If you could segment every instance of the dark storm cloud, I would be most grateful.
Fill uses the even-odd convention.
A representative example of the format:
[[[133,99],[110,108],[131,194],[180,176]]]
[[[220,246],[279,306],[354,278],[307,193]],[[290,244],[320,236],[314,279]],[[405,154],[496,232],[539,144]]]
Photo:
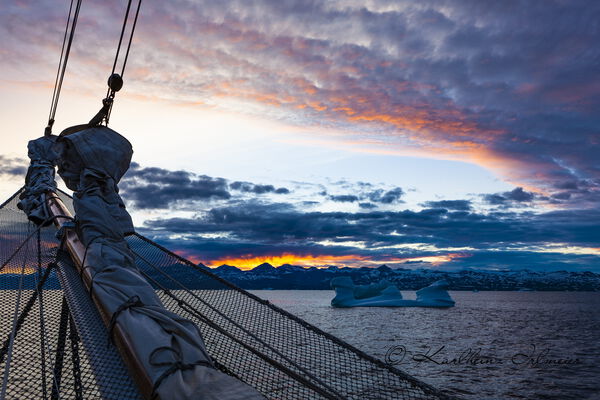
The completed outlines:
[[[228,200],[232,198],[231,190],[247,193],[258,194],[288,194],[291,192],[286,188],[276,188],[272,185],[252,184],[254,183],[236,181],[230,184],[223,178],[217,178],[195,174],[191,172],[182,170],[176,171],[153,167],[141,167],[138,163],[132,162],[131,167],[119,185],[122,190],[123,198],[138,209],[167,209],[188,205],[193,201]]]
[[[363,208],[373,208],[377,206],[377,203],[387,205],[391,205],[403,203],[402,197],[405,193],[402,188],[396,187],[391,189],[387,188],[377,188],[377,185],[367,182],[352,182],[348,180],[339,180],[341,181],[331,182],[332,187],[339,187],[344,191],[353,193],[354,194],[345,193],[328,195],[328,191],[326,190],[319,193],[320,195],[325,196],[330,200],[336,202],[344,202],[349,203],[362,202],[358,205]]]
[[[201,261],[211,265],[211,260],[244,258],[251,254],[254,257],[262,257],[277,256],[283,254],[306,255],[346,255],[351,256],[356,254],[355,249],[345,246],[324,246],[314,243],[302,242],[280,243],[275,247],[271,244],[254,241],[238,241],[217,239],[192,238],[185,241],[173,240],[159,234],[154,230],[150,230],[146,231],[141,228],[140,232],[151,237],[166,247],[199,257]]]
[[[471,211],[471,202],[468,200],[442,200],[440,201],[429,201],[422,204],[424,206],[430,208],[441,208],[450,210],[465,211]]]
[[[26,174],[29,163],[25,160],[20,158],[12,158],[4,156],[0,154],[0,175],[7,175],[13,177],[19,177],[24,179]]]
[[[596,210],[562,210],[543,213],[511,212],[510,205],[546,200],[519,187],[507,192],[486,195],[485,199],[501,207],[485,214],[476,212],[469,200],[447,200],[424,202],[422,211],[374,211],[379,205],[397,203],[404,192],[399,187],[389,190],[375,189],[373,184],[359,186],[368,190],[357,195],[327,196],[338,201],[358,202],[360,197],[371,198],[378,203],[357,203],[363,212],[307,212],[289,203],[271,203],[259,200],[233,199],[227,190],[233,185],[236,191],[259,186],[248,182],[234,182],[229,186],[226,179],[197,175],[186,171],[174,171],[158,168],[144,168],[134,162],[122,185],[125,198],[141,208],[165,208],[196,200],[229,200],[222,205],[198,212],[194,218],[163,218],[147,221],[141,231],[146,232],[165,244],[209,260],[253,256],[274,256],[284,254],[309,255],[315,257],[355,257],[359,260],[377,260],[401,265],[406,260],[445,255],[451,259],[444,266],[454,268],[521,268],[544,269],[563,269],[572,264],[572,269],[600,269],[600,257],[592,254],[563,254],[561,249],[570,246],[592,249],[600,242],[600,213]],[[173,242],[169,237],[174,234],[186,237],[185,241]],[[580,185],[561,185],[561,189],[581,190]],[[352,188],[352,183],[344,182],[343,187]],[[246,193],[260,194],[246,189]],[[546,249],[541,254],[536,248]]]
[[[391,190],[385,191],[381,189],[371,192],[367,195],[368,199],[372,202],[386,204],[399,203],[404,202],[400,199],[404,193],[401,188],[396,188]]]
[[[282,194],[289,194],[290,190],[284,187],[276,188],[273,185],[255,184],[248,182],[235,181],[229,184],[230,189],[248,193],[261,194],[269,193]]]
[[[452,260],[452,269],[464,269],[509,270],[514,270],[525,269],[537,271],[557,271],[561,270],[570,271],[579,271],[596,270],[600,269],[600,257],[593,255],[583,255],[563,254],[559,252],[551,253],[542,253],[530,251],[492,251],[481,250],[470,253],[468,257],[460,257]]]
[[[366,202],[362,202],[364,203],[359,203],[359,207],[362,209],[373,209],[378,207],[374,204]]]
[[[228,236],[220,241],[244,248],[249,244],[269,245],[273,255],[291,246],[312,250],[314,254],[353,254],[374,259],[397,259],[400,253],[404,258],[438,255],[446,253],[420,249],[408,246],[399,251],[394,245],[421,244],[432,245],[438,248],[469,248],[466,253],[486,251],[503,251],[530,246],[542,246],[548,243],[568,244],[572,246],[595,247],[600,241],[600,216],[599,212],[581,211],[557,211],[540,214],[518,214],[503,212],[480,214],[463,211],[450,211],[438,208],[419,211],[347,213],[341,212],[301,212],[288,204],[262,204],[254,202],[241,205],[213,208],[201,217],[189,219],[181,218],[155,219],[146,223],[146,227],[165,232],[188,235],[192,238],[199,234],[227,232]],[[348,242],[362,242],[364,246],[345,245]],[[320,246],[321,241],[326,241],[337,246]],[[600,261],[597,256],[591,256],[590,260]]]
[[[529,203],[533,201],[536,197],[534,193],[529,192],[525,191],[522,187],[518,187],[510,191],[502,193],[490,194],[483,195],[483,199],[488,203],[494,205],[503,205],[507,203]]]
[[[128,184],[123,186],[124,192],[128,201],[132,201],[137,209],[151,208],[158,209],[171,207],[180,202],[199,200],[222,199],[228,199],[232,196],[227,192],[223,183],[219,178],[214,179],[206,176],[201,176],[194,180],[182,185],[175,185],[171,184],[163,185],[154,184],[134,185]]]
[[[479,214],[459,205],[427,203],[425,211],[377,212],[368,208],[402,203],[402,190],[364,188],[358,195],[362,213],[303,213],[288,205],[245,204],[241,206],[216,207],[197,219],[161,219],[149,222],[148,226],[181,233],[231,232],[233,239],[223,239],[228,246],[282,249],[292,246],[336,252],[348,251],[389,258],[399,250],[367,250],[407,243],[427,243],[443,247],[468,246],[479,252],[512,244],[538,245],[549,242],[598,248],[600,190],[599,137],[600,81],[598,29],[600,2],[547,0],[515,1],[347,1],[206,0],[194,1],[145,2],[136,34],[135,55],[128,63],[128,91],[154,101],[189,102],[220,106],[218,98],[251,105],[261,117],[281,118],[293,124],[335,128],[339,138],[358,143],[385,143],[385,150],[414,148],[441,157],[476,162],[527,188],[489,195],[483,199],[499,208],[488,214]],[[50,0],[3,3],[0,13],[3,78],[32,86],[42,77],[53,77],[67,9]],[[105,83],[106,66],[111,64],[123,9],[122,1],[85,2],[69,67],[69,76],[85,90],[98,89],[91,82]],[[137,167],[123,182],[123,195],[139,208],[168,208],[180,202],[232,199],[232,190],[224,179],[166,170]],[[517,205],[532,205],[553,201],[567,210],[533,214],[501,212]],[[316,245],[320,241],[364,241],[368,249]],[[5,169],[10,176],[24,171],[24,166]],[[402,250],[402,255],[428,255],[424,251]]]
[[[332,195],[328,197],[330,198],[329,199],[336,202],[355,202],[359,200],[358,196],[352,195]]]
[[[128,73],[132,89],[151,98],[211,104],[217,99],[233,99],[265,106],[256,112],[269,115],[277,108],[277,115],[294,123],[347,128],[349,141],[385,141],[387,147],[415,148],[483,165],[526,187],[541,189],[563,203],[592,206],[600,191],[599,140],[600,80],[598,30],[600,2],[546,0],[486,2],[476,0],[434,1],[292,1],[259,0],[251,2],[207,0],[192,2],[179,0],[144,4],[136,36],[135,59],[130,60]],[[21,1],[5,5],[0,12],[0,33],[6,42],[1,63],[15,71],[31,71],[31,76],[54,76],[49,59],[54,61],[66,10],[49,1]],[[114,53],[98,49],[113,49],[124,5],[114,1],[84,5],[70,70],[75,78],[103,77]],[[552,193],[557,182],[586,181],[589,185],[586,192],[571,193],[571,188]]]

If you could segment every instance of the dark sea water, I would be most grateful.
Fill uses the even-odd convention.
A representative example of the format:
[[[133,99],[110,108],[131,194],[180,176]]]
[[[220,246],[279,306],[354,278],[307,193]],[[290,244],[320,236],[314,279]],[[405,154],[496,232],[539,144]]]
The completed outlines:
[[[345,309],[332,308],[329,304],[333,291],[266,290],[252,292],[259,296],[346,341],[369,354],[386,361],[445,392],[466,399],[500,399],[593,400],[600,399],[600,293],[572,292],[450,292],[456,301],[456,306],[448,309],[418,308],[377,308],[365,307]],[[411,292],[402,292],[405,298],[411,298]]]

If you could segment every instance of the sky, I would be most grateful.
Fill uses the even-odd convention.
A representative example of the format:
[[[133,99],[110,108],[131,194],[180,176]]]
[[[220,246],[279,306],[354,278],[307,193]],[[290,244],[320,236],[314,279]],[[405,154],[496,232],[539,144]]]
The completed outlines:
[[[228,264],[247,269],[262,263],[307,265],[390,266],[394,268],[600,271],[600,40],[600,3],[592,1],[506,1],[250,0],[144,2],[121,89],[116,98],[109,126],[129,138],[135,150],[133,165],[119,186],[139,232],[193,260],[212,266]],[[27,165],[26,142],[42,135],[47,121],[69,2],[9,0],[0,3],[0,121],[0,197],[6,198],[22,186]],[[53,131],[88,121],[100,107],[116,50],[126,1],[83,2]]]

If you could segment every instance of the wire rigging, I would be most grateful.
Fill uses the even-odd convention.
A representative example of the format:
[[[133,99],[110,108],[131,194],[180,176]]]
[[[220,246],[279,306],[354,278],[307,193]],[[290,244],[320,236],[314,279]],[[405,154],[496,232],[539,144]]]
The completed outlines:
[[[124,19],[122,26],[120,37],[115,56],[111,73],[111,75],[115,72],[116,66],[118,59],[122,42],[128,19],[131,5],[131,0],[129,0],[128,3]],[[108,96],[108,91],[107,94]]]
[[[65,74],[69,56],[77,24],[79,13],[81,6],[82,0],[77,0],[74,12],[73,11],[73,6],[74,0],[71,0],[69,10],[61,51],[55,82],[47,126],[45,129],[45,135],[47,136],[51,135],[56,113],[61,90]],[[69,39],[67,43],[67,35]]]
[[[112,76],[115,72],[118,61],[123,39],[126,28],[128,23],[132,0],[129,0],[125,15],[117,48],[111,72]],[[140,9],[143,0],[139,0],[137,6],[136,12],[133,20],[133,24],[131,30],[126,51],[125,56],[121,70],[120,76],[123,77],[127,62],[132,42],[136,27]],[[109,95],[110,87],[108,92],[107,90],[107,96]]]
[[[133,0],[128,0],[128,2],[116,52],[111,72],[111,74],[108,79],[108,87],[105,98],[102,100],[103,106],[99,112],[92,119],[89,124],[93,126],[103,123],[108,126],[115,95],[123,86],[123,78],[137,22],[142,2],[142,0],[138,0],[135,14],[133,18],[132,27],[130,32],[127,46],[120,74],[115,72],[119,59],[126,29],[130,22],[130,13]]]
[[[125,69],[129,54],[132,42],[132,40],[135,30],[141,6],[142,0],[139,0],[138,5],[133,23],[132,29],[125,56],[121,73],[121,77],[125,76],[124,75]]]
[[[90,120],[89,125],[95,126],[103,123],[108,126],[109,120],[115,95],[123,86],[123,77],[130,52],[131,46],[137,23],[141,6],[143,0],[138,0],[136,9],[132,23],[130,16],[133,0],[128,0],[127,7],[111,72],[108,81],[108,88],[105,98],[102,100],[103,106],[99,112]],[[55,81],[47,125],[45,129],[45,135],[48,136],[52,134],[52,130],[54,123],[61,91],[78,20],[82,0],[71,0],[61,50]],[[115,73],[116,69],[124,42],[125,33],[131,22],[131,28],[120,73]]]

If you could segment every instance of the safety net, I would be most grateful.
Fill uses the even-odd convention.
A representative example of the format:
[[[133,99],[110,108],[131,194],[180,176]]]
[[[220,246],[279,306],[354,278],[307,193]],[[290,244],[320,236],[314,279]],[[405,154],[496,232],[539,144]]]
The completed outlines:
[[[142,274],[154,288],[166,308],[196,323],[201,330],[207,349],[218,368],[252,386],[269,399],[443,399],[448,397],[432,387],[393,367],[372,357],[297,317],[213,274],[210,269],[197,266],[141,235],[135,234],[128,237],[128,243],[136,257],[136,264]],[[141,397],[116,348],[111,344],[103,322],[68,255],[62,248],[54,227],[36,228],[17,207],[19,191],[0,206],[0,328],[2,379],[1,399],[137,399]],[[71,209],[71,198],[60,191],[59,196],[67,207]]]

